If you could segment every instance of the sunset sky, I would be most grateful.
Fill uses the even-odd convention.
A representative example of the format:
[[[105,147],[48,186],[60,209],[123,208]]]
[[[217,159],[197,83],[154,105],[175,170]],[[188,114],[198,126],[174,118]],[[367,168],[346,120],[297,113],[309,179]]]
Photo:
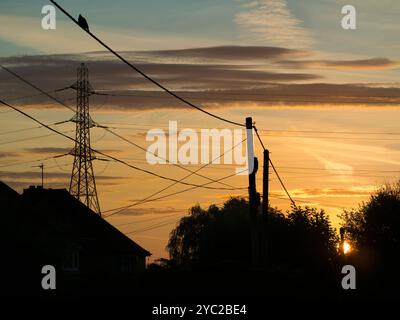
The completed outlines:
[[[252,116],[277,168],[293,198],[300,204],[325,208],[336,227],[339,221],[337,216],[343,209],[356,206],[383,184],[394,182],[399,178],[400,153],[399,104],[400,100],[399,27],[400,2],[393,0],[317,0],[302,1],[290,0],[186,0],[108,1],[58,0],[75,18],[80,13],[87,18],[92,32],[142,70],[182,96],[220,116],[243,123],[246,117]],[[91,97],[91,116],[95,122],[108,126],[119,134],[144,147],[151,145],[145,138],[147,131],[156,128],[167,130],[169,121],[178,121],[178,129],[235,128],[190,108],[162,92],[110,54],[57,10],[57,30],[43,30],[41,26],[41,7],[50,3],[44,0],[2,0],[0,4],[0,63],[47,91],[64,88],[76,82],[76,70],[82,61],[88,64],[91,84],[96,91],[113,95],[95,95]],[[72,142],[56,135],[1,105],[0,110],[0,179],[20,192],[29,185],[40,184],[39,160],[67,153],[73,148]],[[133,207],[107,220],[152,253],[154,259],[167,256],[165,249],[169,232],[192,205],[222,204],[231,195],[246,195],[247,190],[196,190]],[[172,183],[113,162],[94,161],[100,205],[103,211],[131,204],[167,186]],[[49,125],[71,119],[73,113],[42,95],[5,71],[0,70],[0,99],[19,107]],[[92,128],[92,147],[124,160],[136,166],[176,179],[184,177],[188,172],[169,165],[147,165],[145,153],[99,128]],[[68,188],[73,157],[66,156],[45,161],[45,187]],[[291,205],[275,176],[271,174],[270,205],[286,210]],[[341,7],[348,3],[357,9],[357,30],[344,30],[341,26]],[[234,174],[235,166],[222,164],[203,169],[199,173],[214,179]],[[59,91],[54,95],[75,109],[75,90]],[[247,188],[248,176],[237,176],[223,181],[239,188]],[[73,137],[75,125],[69,122],[54,127]],[[202,184],[208,181],[200,177],[189,177],[188,182]],[[176,185],[159,196],[189,188]],[[262,160],[262,148],[256,143],[256,155]],[[258,175],[258,190],[262,191],[261,170]]]

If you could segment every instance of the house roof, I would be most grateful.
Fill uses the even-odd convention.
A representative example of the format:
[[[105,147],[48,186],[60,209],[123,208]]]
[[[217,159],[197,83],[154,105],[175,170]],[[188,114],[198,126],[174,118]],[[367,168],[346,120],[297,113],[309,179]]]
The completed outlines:
[[[0,185],[0,194],[12,197],[18,197],[26,212],[25,216],[26,228],[21,233],[27,232],[32,238],[55,239],[62,241],[66,239],[70,242],[83,244],[84,249],[93,254],[97,253],[104,255],[117,253],[126,254],[132,253],[145,256],[152,255],[148,251],[143,248],[72,196],[66,189],[44,189],[41,187],[31,187],[25,190],[21,196],[2,182]]]
[[[6,184],[1,181],[0,182],[0,198],[3,199],[8,199],[9,201],[13,201],[18,200],[20,196],[19,193],[14,190]]]
[[[128,253],[132,252],[142,255],[149,256],[151,253],[144,249],[90,209],[71,195],[66,189],[44,189],[39,187],[25,190],[22,196],[26,201],[35,201],[35,208],[39,208],[56,220],[62,219],[66,224],[67,228],[62,231],[73,237],[79,237],[81,241],[85,241],[85,248],[90,248],[92,253],[97,250],[101,253],[113,252]],[[45,214],[45,219],[50,218]]]

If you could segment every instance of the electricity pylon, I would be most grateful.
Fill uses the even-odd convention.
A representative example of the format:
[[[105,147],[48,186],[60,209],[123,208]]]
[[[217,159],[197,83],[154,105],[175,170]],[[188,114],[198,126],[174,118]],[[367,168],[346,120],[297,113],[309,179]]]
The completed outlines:
[[[76,123],[76,140],[74,149],[69,153],[74,155],[74,159],[69,190],[70,194],[83,203],[99,215],[101,215],[92,163],[95,157],[90,144],[90,130],[95,124],[91,118],[89,112],[89,96],[93,90],[89,82],[89,70],[83,62],[77,70],[77,80],[76,84],[77,96],[77,108],[75,116],[70,120]]]

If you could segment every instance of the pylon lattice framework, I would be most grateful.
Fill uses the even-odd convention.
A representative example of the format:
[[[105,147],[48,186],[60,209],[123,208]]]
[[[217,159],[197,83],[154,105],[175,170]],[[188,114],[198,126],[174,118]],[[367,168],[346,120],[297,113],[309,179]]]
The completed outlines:
[[[91,149],[90,142],[90,128],[95,125],[90,116],[89,109],[89,97],[92,90],[89,81],[89,72],[87,66],[82,63],[77,71],[77,81],[76,85],[77,95],[77,108],[75,116],[70,120],[76,123],[76,140],[74,149],[70,153],[74,155],[74,159],[69,190],[70,194],[83,203],[97,214],[101,215],[97,193],[95,179],[92,162],[95,158],[95,156]]]

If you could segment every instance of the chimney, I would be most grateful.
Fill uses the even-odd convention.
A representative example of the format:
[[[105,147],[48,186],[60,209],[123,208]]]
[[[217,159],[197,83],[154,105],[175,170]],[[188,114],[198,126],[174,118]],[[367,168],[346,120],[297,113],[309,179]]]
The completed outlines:
[[[23,190],[23,192],[22,196],[27,200],[32,203],[36,203],[42,199],[44,194],[45,194],[46,189],[45,189],[41,186],[34,186],[32,185],[28,188]]]

